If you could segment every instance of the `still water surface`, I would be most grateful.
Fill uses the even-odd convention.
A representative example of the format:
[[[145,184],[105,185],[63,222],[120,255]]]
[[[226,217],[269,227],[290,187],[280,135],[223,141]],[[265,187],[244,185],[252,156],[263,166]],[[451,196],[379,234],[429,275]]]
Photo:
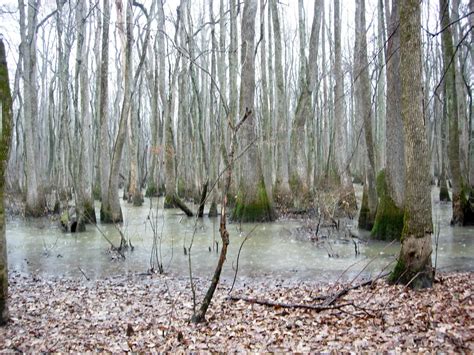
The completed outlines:
[[[147,272],[151,266],[150,260],[153,242],[153,233],[148,216],[158,222],[157,235],[161,241],[161,257],[166,273],[183,277],[189,276],[188,256],[183,253],[184,246],[189,246],[196,228],[192,250],[192,267],[194,276],[205,278],[211,277],[219,255],[213,249],[213,240],[218,240],[220,248],[219,219],[206,217],[197,221],[193,218],[188,218],[179,210],[150,209],[150,203],[162,205],[162,199],[145,200],[144,206],[136,208],[126,203],[122,205],[125,223],[121,228],[134,246],[133,252],[126,252],[126,260],[115,259],[108,249],[110,245],[102,234],[115,244],[119,244],[120,238],[116,227],[108,225],[87,226],[87,232],[79,234],[63,233],[59,226],[46,220],[35,220],[27,221],[19,218],[7,221],[7,242],[9,267],[11,271],[46,277],[62,277],[83,278],[84,274],[93,279],[126,274]],[[346,271],[342,279],[350,279],[362,271],[364,276],[377,273],[387,267],[397,256],[400,245],[396,243],[390,244],[384,242],[370,241],[367,233],[360,232],[360,237],[368,241],[358,243],[360,254],[356,257],[352,240],[331,239],[316,244],[297,237],[296,229],[303,225],[303,221],[279,221],[265,224],[227,224],[230,235],[230,246],[223,274],[224,280],[233,280],[239,247],[249,231],[253,231],[243,247],[240,255],[238,278],[239,282],[250,280],[279,280],[291,282],[300,280],[315,281],[333,281]],[[437,201],[438,191],[433,188],[433,220],[436,228],[440,230],[436,265],[442,270],[474,270],[474,227],[450,227],[451,205]],[[329,258],[328,251],[338,256]],[[435,248],[435,237],[433,237],[433,248]],[[355,219],[349,224],[357,224]],[[433,264],[436,255],[433,251]]]

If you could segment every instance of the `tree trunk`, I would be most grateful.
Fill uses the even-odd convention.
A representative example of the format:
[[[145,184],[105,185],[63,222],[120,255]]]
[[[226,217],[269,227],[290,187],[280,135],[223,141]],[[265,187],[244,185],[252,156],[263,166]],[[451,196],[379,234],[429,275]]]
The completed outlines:
[[[165,169],[165,187],[166,191],[164,204],[164,208],[172,208],[176,206],[175,202],[178,197],[176,193],[176,182],[175,159],[176,150],[175,149],[173,124],[174,106],[175,101],[174,94],[177,77],[179,69],[179,65],[181,54],[177,53],[169,88],[168,98],[166,98],[166,94],[164,91],[164,82],[160,84],[160,92],[164,108],[165,125],[164,129],[165,143],[164,159]],[[184,10],[185,0],[182,0],[177,9],[177,21],[175,25],[175,43],[177,43],[180,31],[182,31],[180,24],[183,8]],[[160,19],[160,28],[162,25],[164,31],[164,13],[163,15],[163,19]],[[162,59],[164,64],[166,54],[163,50]],[[163,6],[161,3],[160,7],[159,11],[163,11]],[[165,72],[163,69],[163,75]]]
[[[108,121],[109,98],[108,91],[108,84],[109,78],[108,74],[109,48],[109,34],[110,12],[110,7],[109,0],[103,0],[103,6],[102,10],[103,14],[102,27],[102,44],[101,53],[100,76],[100,92],[99,113],[100,135],[100,141],[99,145],[100,151],[100,158],[99,162],[100,168],[100,177],[101,203],[100,217],[101,221],[106,221],[110,220],[110,215],[107,209],[108,201],[110,167],[109,144]]]
[[[2,39],[0,36],[0,104],[1,110],[0,133],[0,325],[6,324],[9,318],[8,301],[8,265],[7,256],[6,231],[6,223],[4,205],[4,196],[6,177],[6,173],[12,136],[13,130],[13,122],[12,99],[9,84],[8,68],[7,64],[5,47]]]
[[[277,129],[276,136],[276,149],[277,153],[276,160],[276,178],[274,190],[274,197],[277,202],[284,205],[289,203],[290,192],[288,168],[288,152],[286,117],[286,97],[283,72],[282,55],[282,43],[280,23],[280,18],[277,6],[277,0],[271,0],[270,4],[272,11],[272,17],[274,40],[275,76],[276,93],[275,91],[276,114],[275,116]]]
[[[35,152],[36,142],[37,135],[35,133],[38,127],[38,109],[37,76],[36,42],[37,34],[37,17],[39,9],[39,1],[29,2],[27,10],[27,16],[25,17],[24,10],[25,5],[23,0],[19,0],[20,18],[27,19],[27,24],[24,28],[20,28],[22,38],[21,49],[23,53],[23,58],[24,68],[23,72],[24,92],[24,122],[26,161],[26,195],[25,216],[38,217],[44,214],[45,201],[42,190]]]
[[[240,180],[235,209],[232,216],[234,220],[244,222],[267,221],[271,221],[275,218],[272,204],[267,195],[263,174],[256,143],[255,123],[256,117],[254,113],[255,75],[254,43],[255,33],[255,20],[257,8],[257,0],[245,0],[242,18],[242,37],[241,60],[242,66],[240,96],[240,113],[243,118],[247,111],[251,111],[248,121],[242,128],[242,147],[249,148],[242,158],[242,175]]]
[[[339,0],[334,0],[334,34],[335,38],[334,61],[334,75],[335,79],[334,94],[334,107],[335,142],[337,142],[335,148],[335,155],[337,172],[340,180],[341,192],[340,190],[339,205],[340,209],[345,212],[350,214],[357,209],[355,194],[351,178],[350,165],[346,152],[347,142],[345,131],[346,121],[344,115],[344,89],[343,76],[341,62],[341,31],[340,8]]]
[[[291,157],[290,176],[289,184],[293,194],[294,206],[299,208],[308,204],[309,182],[307,179],[308,173],[308,167],[304,142],[306,137],[305,127],[307,120],[313,117],[314,110],[312,100],[313,91],[315,86],[315,80],[317,73],[317,61],[319,42],[319,33],[321,21],[321,14],[322,0],[315,0],[314,7],[314,14],[310,40],[309,55],[307,60],[304,46],[300,50],[300,83],[299,94],[290,140]],[[302,15],[303,7],[302,1],[300,0],[299,5],[300,21],[300,41],[303,45],[306,34],[304,30],[304,19]]]
[[[387,83],[386,118],[386,130],[385,134],[386,142],[386,155],[385,172],[380,172],[377,177],[377,192],[379,196],[379,204],[374,225],[371,234],[378,239],[388,240],[400,238],[403,226],[403,212],[405,189],[405,154],[404,150],[405,142],[400,100],[401,94],[400,71],[400,50],[399,9],[398,4],[399,0],[392,0],[392,11],[385,11],[391,16],[388,28],[388,38],[386,60]]]
[[[406,177],[405,182],[405,210],[401,249],[397,264],[390,277],[392,281],[410,285],[415,288],[431,287],[433,280],[433,271],[431,265],[431,255],[432,251],[431,236],[433,230],[432,223],[431,192],[429,169],[429,159],[427,139],[424,127],[422,82],[421,53],[420,4],[418,0],[400,0],[400,49],[401,105],[405,136]]]
[[[458,104],[456,88],[456,79],[455,60],[452,61],[455,55],[453,44],[453,39],[450,25],[449,4],[447,0],[439,0],[440,14],[440,21],[442,30],[443,73],[446,73],[444,79],[446,112],[449,129],[448,154],[452,185],[452,215],[451,224],[456,225],[463,225],[464,221],[464,209],[467,202],[462,190],[462,181],[460,161],[458,121]]]
[[[78,201],[79,206],[76,210],[78,226],[82,229],[85,223],[96,223],[95,209],[92,197],[92,180],[91,167],[92,169],[91,133],[92,119],[89,107],[90,103],[88,69],[88,51],[85,42],[87,37],[86,18],[86,3],[79,2],[76,9],[77,39],[77,56],[75,97],[76,115],[76,122],[79,129],[78,135],[79,141],[79,154],[77,174],[75,177],[76,194],[78,195]],[[79,100],[80,102],[80,111],[79,108]],[[80,92],[80,100],[78,98]]]
[[[357,105],[356,115],[359,119],[362,117],[365,136],[365,143],[369,165],[365,167],[366,179],[366,188],[363,193],[367,193],[368,210],[368,214],[360,214],[360,218],[366,218],[363,221],[359,220],[359,226],[365,226],[366,229],[371,230],[373,226],[375,219],[378,201],[375,184],[375,164],[374,141],[372,135],[372,120],[371,97],[371,91],[369,77],[369,68],[367,54],[366,25],[365,13],[365,0],[356,0],[356,17],[355,21],[356,43],[354,52],[355,56],[355,97],[357,101]]]

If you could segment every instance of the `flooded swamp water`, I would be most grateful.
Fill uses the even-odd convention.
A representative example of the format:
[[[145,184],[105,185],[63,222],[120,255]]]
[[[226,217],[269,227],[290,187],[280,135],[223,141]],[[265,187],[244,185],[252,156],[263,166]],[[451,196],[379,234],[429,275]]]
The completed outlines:
[[[118,258],[116,253],[110,251],[110,245],[106,238],[118,247],[121,237],[116,226],[110,225],[87,226],[87,232],[76,234],[64,233],[58,223],[45,219],[27,220],[20,218],[12,218],[7,221],[7,237],[8,259],[10,272],[52,278],[84,278],[97,279],[137,273],[145,273],[154,265],[152,261],[153,241],[156,236],[156,252],[166,273],[183,278],[189,277],[189,256],[184,253],[192,241],[191,257],[193,277],[211,278],[218,258],[215,240],[220,244],[219,227],[219,218],[188,218],[179,210],[156,209],[156,205],[162,206],[162,199],[145,200],[143,207],[134,207],[126,203],[122,204],[124,223],[121,228],[125,236],[130,239],[134,249],[125,253],[125,259]],[[237,256],[243,240],[250,233],[240,252],[238,264],[238,284],[250,281],[262,281],[278,283],[305,281],[324,282],[339,279],[347,281],[360,274],[367,277],[377,274],[385,269],[391,270],[401,244],[370,240],[369,233],[355,230],[357,223],[355,219],[348,222],[347,227],[360,236],[359,241],[341,237],[330,237],[315,243],[306,238],[297,237],[301,227],[309,222],[300,220],[280,221],[262,224],[228,224],[230,243],[226,263],[223,270],[223,281],[232,282],[237,264]],[[474,271],[474,227],[450,227],[451,204],[438,202],[438,191],[435,187],[432,192],[434,228],[439,231],[437,253],[433,250],[433,263],[442,271]],[[433,249],[436,249],[436,232],[433,238]],[[360,254],[355,254],[355,243]],[[150,220],[155,225],[154,232]]]

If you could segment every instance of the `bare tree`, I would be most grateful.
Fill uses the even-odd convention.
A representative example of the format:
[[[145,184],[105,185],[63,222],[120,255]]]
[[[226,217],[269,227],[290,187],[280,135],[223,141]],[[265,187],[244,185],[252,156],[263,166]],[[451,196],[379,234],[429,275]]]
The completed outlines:
[[[377,177],[377,184],[379,188],[379,203],[374,225],[372,229],[372,235],[380,239],[397,239],[401,236],[403,225],[403,212],[405,189],[405,138],[401,110],[400,51],[399,0],[393,0],[391,11],[386,11],[387,17],[390,15],[388,30],[388,37],[386,61],[387,85],[386,114],[386,150],[385,172],[381,172]]]
[[[275,94],[275,99],[276,109],[275,116],[277,132],[275,134],[277,140],[276,155],[276,178],[273,196],[278,203],[287,203],[290,195],[288,163],[288,153],[286,110],[287,105],[283,72],[282,55],[282,38],[281,33],[280,18],[277,6],[277,0],[270,0],[274,40],[275,76],[275,83],[276,87]]]
[[[354,54],[355,58],[354,69],[355,77],[354,77],[356,108],[356,117],[361,117],[363,121],[363,127],[365,135],[365,144],[368,161],[368,165],[365,168],[366,181],[365,181],[363,194],[367,195],[367,199],[363,198],[362,202],[361,212],[359,216],[359,227],[370,230],[372,229],[375,219],[378,202],[375,183],[375,155],[374,142],[372,134],[372,117],[371,92],[369,77],[369,68],[367,54],[366,23],[365,16],[365,0],[356,0],[356,7],[355,32],[356,33]],[[367,200],[367,207],[363,204]]]
[[[243,147],[248,150],[243,158],[241,176],[238,189],[236,205],[232,217],[235,220],[244,222],[253,221],[270,221],[275,218],[272,204],[267,195],[263,173],[256,144],[255,120],[256,120],[255,114],[251,113],[246,125],[242,127],[242,138],[241,142]],[[242,18],[242,30],[241,61],[242,65],[240,95],[240,111],[242,118],[247,111],[253,111],[254,106],[255,84],[255,62],[254,51],[255,29],[255,20],[257,9],[257,0],[245,0]]]
[[[391,275],[391,281],[404,283],[416,288],[431,287],[433,279],[433,271],[431,265],[431,258],[432,248],[431,235],[433,230],[432,221],[431,196],[428,147],[424,126],[421,59],[420,4],[418,0],[400,0],[400,66],[401,88],[401,111],[404,124],[406,172],[405,185],[405,210],[401,249],[397,264]]]
[[[0,104],[1,110],[0,133],[0,325],[6,324],[9,318],[8,301],[8,267],[6,237],[6,225],[4,205],[4,196],[7,166],[9,155],[13,131],[13,123],[12,100],[10,89],[10,83],[8,73],[5,48],[3,41],[0,35]]]
[[[110,214],[107,209],[109,188],[110,165],[109,146],[108,123],[108,107],[109,103],[108,84],[109,78],[108,74],[109,60],[109,36],[110,14],[110,7],[109,0],[103,0],[102,13],[103,13],[102,26],[100,75],[100,90],[99,113],[100,137],[100,157],[99,161],[100,169],[100,179],[101,199],[102,203],[100,213],[100,217],[101,221],[108,221],[110,218]]]
[[[351,177],[349,160],[346,152],[347,142],[345,132],[346,121],[344,115],[344,79],[341,64],[341,31],[340,4],[339,0],[334,0],[334,39],[335,43],[334,50],[334,76],[335,80],[334,91],[334,117],[335,135],[334,139],[336,143],[335,148],[335,154],[337,173],[339,177],[341,189],[340,196],[340,207],[349,212],[355,211],[357,207],[354,190]]]
[[[458,106],[458,100],[456,86],[456,70],[455,68],[453,40],[450,24],[449,7],[449,2],[446,0],[439,0],[440,14],[440,20],[442,31],[443,73],[446,73],[443,81],[444,87],[446,112],[449,129],[448,154],[452,185],[452,217],[451,224],[456,225],[463,225],[464,221],[464,209],[467,202],[462,190],[462,181],[460,159],[460,154],[458,124],[459,115]]]
[[[45,201],[40,179],[39,168],[37,165],[37,157],[35,153],[35,148],[37,145],[35,132],[38,126],[38,106],[37,83],[37,65],[36,50],[38,14],[40,4],[38,0],[30,1],[27,7],[27,14],[25,17],[25,5],[23,0],[19,0],[21,43],[21,49],[24,67],[22,71],[24,92],[23,97],[23,107],[26,159],[26,196],[25,215],[35,217],[40,216],[44,214]]]
[[[314,7],[314,14],[311,32],[308,59],[305,53],[305,40],[304,19],[302,15],[303,9],[303,2],[299,0],[300,44],[300,84],[298,100],[290,138],[291,158],[292,164],[289,165],[290,171],[290,186],[292,190],[295,207],[300,207],[309,201],[304,201],[309,192],[308,169],[308,161],[304,143],[305,139],[305,125],[310,124],[314,109],[312,101],[312,97],[316,82],[317,72],[317,62],[319,43],[319,37],[321,22],[321,11],[323,4],[321,0],[315,0]]]

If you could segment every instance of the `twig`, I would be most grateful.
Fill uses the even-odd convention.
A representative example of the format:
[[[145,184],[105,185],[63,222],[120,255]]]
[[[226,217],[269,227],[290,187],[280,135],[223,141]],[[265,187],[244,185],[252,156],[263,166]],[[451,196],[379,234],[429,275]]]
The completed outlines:
[[[90,281],[90,279],[82,269],[79,265],[78,268],[87,281]]]
[[[258,226],[259,225],[255,225],[247,235],[246,235],[239,248],[238,254],[237,256],[236,267],[233,280],[232,285],[228,293],[228,295],[230,295],[234,287],[238,271],[239,265],[240,254],[244,244],[255,230]]]

